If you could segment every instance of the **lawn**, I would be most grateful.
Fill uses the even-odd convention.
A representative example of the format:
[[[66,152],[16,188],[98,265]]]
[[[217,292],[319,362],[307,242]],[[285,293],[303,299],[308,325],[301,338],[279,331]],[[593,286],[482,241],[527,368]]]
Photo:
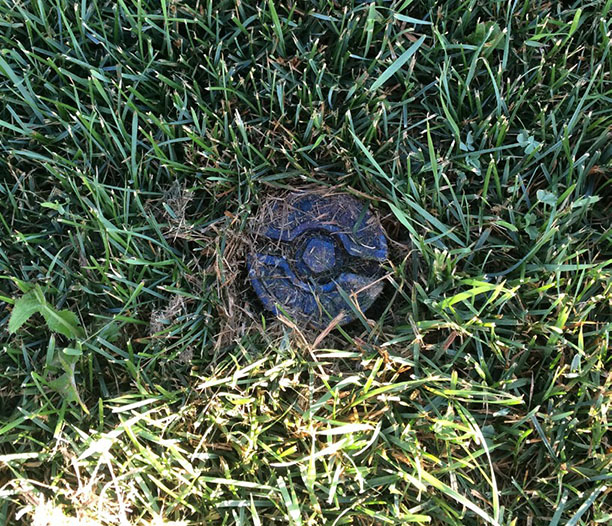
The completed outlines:
[[[604,526],[612,523],[612,0],[578,1],[512,0],[344,0],[161,0],[0,0],[0,524],[9,526],[392,525]],[[389,251],[381,300],[356,321],[326,333],[266,314],[248,282],[245,265],[251,221],[267,198],[302,187],[335,188],[367,202],[385,229]]]

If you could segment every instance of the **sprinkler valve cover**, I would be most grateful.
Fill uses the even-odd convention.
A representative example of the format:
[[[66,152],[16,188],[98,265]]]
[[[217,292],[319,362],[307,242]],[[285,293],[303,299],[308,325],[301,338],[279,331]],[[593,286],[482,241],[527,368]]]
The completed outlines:
[[[284,313],[298,323],[324,327],[341,314],[340,325],[356,319],[355,307],[349,304],[357,301],[359,310],[363,312],[370,307],[382,290],[381,263],[387,259],[387,245],[381,225],[365,204],[350,195],[309,191],[291,193],[281,199],[270,199],[263,207],[255,221],[255,243],[247,261],[249,277],[256,292],[266,309],[276,314]]]

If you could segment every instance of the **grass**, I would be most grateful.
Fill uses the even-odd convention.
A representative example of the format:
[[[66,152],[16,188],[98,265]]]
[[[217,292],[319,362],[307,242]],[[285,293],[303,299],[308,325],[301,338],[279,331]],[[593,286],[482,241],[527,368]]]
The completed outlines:
[[[611,366],[612,292],[611,0],[553,2],[450,0],[335,1],[133,1],[0,0],[0,393],[0,524],[133,525],[385,525],[389,524],[593,526],[612,522]],[[390,251],[384,298],[362,319],[321,339],[263,314],[245,279],[243,234],[249,218],[268,194],[312,183],[343,188],[369,201],[387,229]]]

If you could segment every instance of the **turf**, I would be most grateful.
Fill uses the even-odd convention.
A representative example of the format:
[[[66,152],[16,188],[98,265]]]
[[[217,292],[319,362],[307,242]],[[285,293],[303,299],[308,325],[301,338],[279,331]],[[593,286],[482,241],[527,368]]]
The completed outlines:
[[[294,1],[0,0],[0,525],[376,525],[380,524],[593,526],[612,523],[612,373],[612,157],[611,0],[581,1],[508,0]],[[386,229],[390,250],[384,297],[361,320],[323,336],[263,313],[246,280],[243,263],[247,223],[266,196],[310,184],[342,188],[370,203]]]

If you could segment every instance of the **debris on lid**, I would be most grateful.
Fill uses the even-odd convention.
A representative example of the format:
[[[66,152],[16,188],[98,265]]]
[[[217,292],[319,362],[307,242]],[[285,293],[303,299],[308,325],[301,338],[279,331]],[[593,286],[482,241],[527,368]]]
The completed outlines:
[[[370,212],[366,204],[347,194],[304,191],[291,193],[282,198],[272,198],[265,203],[254,222],[255,241],[247,261],[250,281],[265,308],[275,314],[285,314],[301,325],[327,326],[334,318],[340,317],[339,324],[345,324],[355,319],[355,306],[351,307],[350,302],[357,302],[359,312],[366,312],[383,289],[381,263],[387,259],[387,246],[383,230],[377,218]]]

